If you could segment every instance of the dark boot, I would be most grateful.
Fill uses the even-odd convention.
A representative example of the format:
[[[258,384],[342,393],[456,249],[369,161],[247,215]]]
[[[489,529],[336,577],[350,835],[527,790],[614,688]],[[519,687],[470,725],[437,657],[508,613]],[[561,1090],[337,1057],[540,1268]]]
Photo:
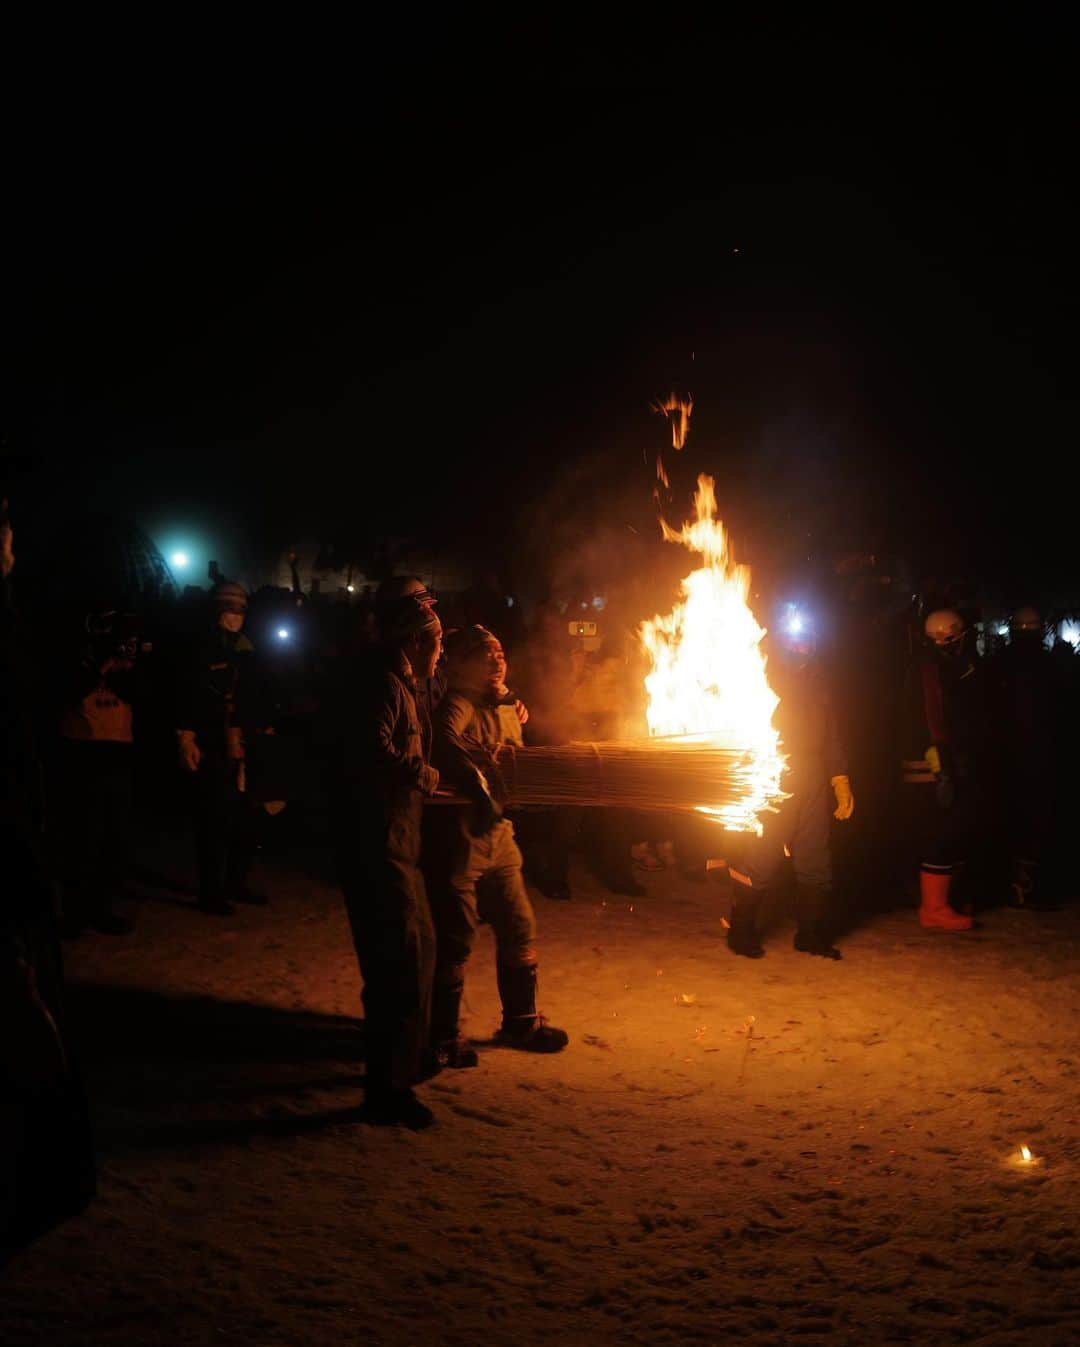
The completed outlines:
[[[756,924],[757,911],[760,894],[756,894],[754,898],[738,896],[733,903],[727,937],[728,948],[735,954],[754,959],[763,957],[765,952],[758,935]]]
[[[236,907],[218,894],[203,894],[199,900],[198,906],[200,911],[207,915],[226,916],[235,915]]]
[[[1040,865],[1037,860],[1015,857],[1013,861],[1010,888],[1009,906],[1019,909],[1034,911],[1060,911],[1061,905],[1045,892],[1040,882]]]
[[[829,918],[830,894],[827,890],[799,884],[797,891],[796,907],[797,927],[793,947],[798,951],[833,960],[842,959],[842,953],[831,943]]]
[[[265,906],[269,903],[266,896],[244,885],[231,891],[230,896],[234,903],[256,906]]]
[[[567,1032],[549,1025],[536,1008],[537,969],[535,965],[512,967],[499,964],[497,968],[497,982],[503,1009],[502,1025],[496,1036],[497,1040],[505,1045],[532,1052],[549,1053],[561,1051],[569,1042]]]
[[[386,1126],[401,1126],[414,1131],[422,1130],[435,1123],[435,1115],[415,1095],[411,1089],[397,1089],[395,1090],[369,1092],[362,1111],[363,1119],[373,1125]]]
[[[540,872],[535,877],[533,881],[537,889],[547,898],[560,901],[569,901],[571,897],[571,892],[568,880],[548,872]]]
[[[103,934],[116,936],[129,934],[134,930],[135,924],[132,919],[116,912],[107,904],[96,909],[89,919],[89,924],[93,930]]]
[[[268,902],[267,896],[250,887],[249,878],[252,867],[251,849],[246,838],[242,838],[230,848],[226,868],[225,890],[231,902],[254,906],[265,906]]]
[[[464,987],[463,966],[459,972],[456,968],[451,976],[441,975],[436,978],[432,996],[431,1023],[431,1061],[427,1064],[437,1071],[444,1068],[465,1069],[478,1066],[478,1054],[460,1030],[460,1008]]]

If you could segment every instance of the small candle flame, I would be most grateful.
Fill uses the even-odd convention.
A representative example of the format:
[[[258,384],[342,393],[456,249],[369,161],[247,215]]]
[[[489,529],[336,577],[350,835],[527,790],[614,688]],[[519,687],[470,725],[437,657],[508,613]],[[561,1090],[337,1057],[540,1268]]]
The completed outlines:
[[[1020,1148],[1020,1156],[1022,1161],[1029,1162],[1032,1160],[1032,1153],[1027,1145],[1023,1144]]]

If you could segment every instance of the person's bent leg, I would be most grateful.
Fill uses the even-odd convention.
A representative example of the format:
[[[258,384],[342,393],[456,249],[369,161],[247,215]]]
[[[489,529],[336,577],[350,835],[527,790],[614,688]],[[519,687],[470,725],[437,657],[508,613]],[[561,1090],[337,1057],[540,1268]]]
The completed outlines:
[[[823,781],[821,787],[805,793],[795,816],[790,845],[796,882],[796,932],[793,945],[798,951],[838,961],[843,955],[832,943],[834,916],[832,908],[832,872],[829,830],[829,804],[827,792]]]
[[[476,1067],[478,1060],[476,1052],[462,1032],[460,1015],[467,967],[474,946],[479,920],[476,883],[489,863],[491,852],[490,839],[472,837],[456,824],[450,829],[443,828],[438,837],[432,837],[426,851],[431,909],[436,935],[436,946],[430,1032],[430,1069]]]
[[[562,1050],[570,1040],[565,1031],[549,1024],[537,1008],[537,963],[535,914],[522,878],[521,859],[510,824],[498,824],[492,859],[493,867],[481,880],[479,889],[481,914],[492,924],[496,942],[497,983],[502,1007],[502,1023],[497,1036],[506,1045],[532,1052],[548,1053]]]
[[[434,960],[434,932],[419,869],[393,860],[372,864],[369,855],[340,857],[340,878],[363,982],[366,1077],[365,1112],[370,1121],[419,1129],[433,1122],[433,1114],[412,1094],[412,1086],[421,1074],[421,1062],[429,1028],[431,977]]]

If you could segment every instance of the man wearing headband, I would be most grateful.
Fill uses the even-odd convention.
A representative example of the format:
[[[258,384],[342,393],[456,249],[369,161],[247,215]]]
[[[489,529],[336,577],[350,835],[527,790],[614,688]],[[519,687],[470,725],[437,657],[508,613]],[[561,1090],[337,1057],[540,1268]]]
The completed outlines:
[[[439,775],[429,764],[432,725],[416,694],[417,682],[431,678],[441,651],[442,626],[429,605],[409,600],[379,612],[383,657],[378,669],[354,690],[342,725],[340,789],[335,792],[335,838],[339,874],[363,982],[366,1064],[366,1115],[371,1122],[421,1129],[435,1120],[411,1089],[420,1076],[428,1037],[431,988],[435,954],[434,930],[419,861],[423,796],[434,793]]]
[[[466,967],[481,920],[490,922],[496,938],[497,978],[503,1013],[498,1039],[504,1044],[533,1052],[556,1052],[567,1045],[567,1033],[548,1024],[536,1008],[537,959],[535,918],[522,875],[522,859],[511,822],[503,817],[496,789],[495,750],[505,742],[521,743],[519,719],[506,684],[507,663],[498,637],[476,624],[448,634],[446,654],[448,689],[435,714],[435,759],[449,784],[473,803],[429,811],[427,856],[433,879],[431,896],[438,940],[430,1035],[437,1063],[452,1067],[476,1066],[476,1052],[460,1032],[459,1017]]]

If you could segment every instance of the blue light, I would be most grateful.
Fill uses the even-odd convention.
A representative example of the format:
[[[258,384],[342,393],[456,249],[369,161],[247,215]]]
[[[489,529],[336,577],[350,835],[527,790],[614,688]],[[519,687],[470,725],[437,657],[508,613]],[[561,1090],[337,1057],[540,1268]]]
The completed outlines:
[[[172,565],[178,569],[184,569],[188,567],[190,563],[190,558],[187,552],[179,550],[172,553],[170,560]]]
[[[288,640],[290,633],[287,628],[279,628],[277,631],[277,635],[280,640]]]

